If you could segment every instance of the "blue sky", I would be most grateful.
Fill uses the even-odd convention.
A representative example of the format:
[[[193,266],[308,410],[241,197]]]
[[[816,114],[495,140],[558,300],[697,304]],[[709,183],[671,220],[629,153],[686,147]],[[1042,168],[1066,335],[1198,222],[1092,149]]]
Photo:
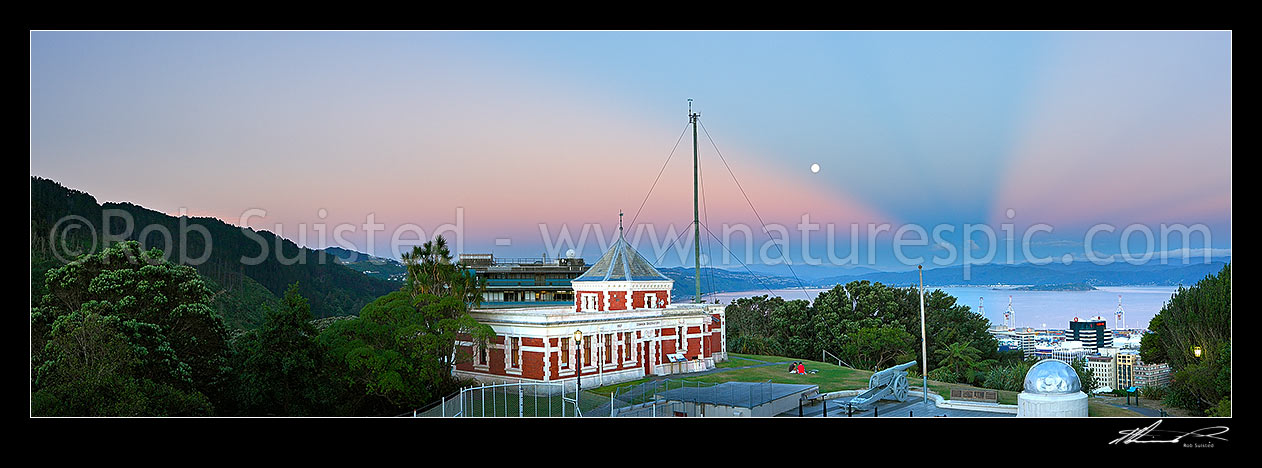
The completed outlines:
[[[617,210],[635,211],[686,121],[687,98],[694,99],[705,125],[766,222],[792,226],[806,213],[818,222],[903,224],[976,223],[1054,224],[1062,251],[1047,245],[1049,256],[1070,252],[1092,224],[1204,223],[1213,230],[1212,248],[1230,249],[1231,153],[1231,34],[1224,32],[34,32],[31,36],[31,172],[107,200],[130,201],[173,214],[181,208],[234,222],[248,208],[265,208],[262,227],[278,223],[295,232],[299,223],[360,222],[370,212],[390,227],[413,222],[431,231],[463,208],[467,250],[532,256],[542,248],[539,225],[598,223],[612,233]],[[691,221],[689,148],[683,144],[646,207],[643,221],[662,227]],[[711,224],[758,222],[702,134]],[[502,237],[512,237],[512,246],[496,246]]]

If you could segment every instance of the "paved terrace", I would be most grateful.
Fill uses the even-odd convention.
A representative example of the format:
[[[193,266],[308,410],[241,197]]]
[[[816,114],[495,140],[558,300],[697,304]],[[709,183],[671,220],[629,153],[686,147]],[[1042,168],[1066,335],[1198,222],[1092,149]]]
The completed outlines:
[[[910,397],[904,403],[890,400],[883,400],[876,404],[874,409],[863,411],[855,410],[850,417],[990,417],[994,418],[1015,417],[1016,414],[954,409],[938,408],[931,398],[927,406],[921,397]],[[846,403],[848,399],[841,398],[828,401],[827,408],[827,417],[846,417]],[[803,417],[822,417],[825,405],[821,404],[803,407]],[[798,417],[797,409],[778,415],[782,417]]]

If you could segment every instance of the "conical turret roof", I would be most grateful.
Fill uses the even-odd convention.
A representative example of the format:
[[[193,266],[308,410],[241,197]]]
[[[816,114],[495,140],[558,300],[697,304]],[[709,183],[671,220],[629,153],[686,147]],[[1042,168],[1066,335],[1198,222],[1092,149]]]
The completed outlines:
[[[620,234],[613,246],[586,272],[572,281],[670,281],[670,279],[661,273],[631,247]]]

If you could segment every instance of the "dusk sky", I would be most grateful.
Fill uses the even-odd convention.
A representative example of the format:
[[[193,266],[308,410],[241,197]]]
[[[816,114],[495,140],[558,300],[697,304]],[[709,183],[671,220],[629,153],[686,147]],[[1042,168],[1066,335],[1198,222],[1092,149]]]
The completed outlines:
[[[1231,33],[1223,32],[37,32],[31,34],[30,172],[107,201],[126,201],[164,212],[217,217],[236,225],[244,211],[258,207],[268,214],[249,223],[297,241],[298,223],[363,224],[369,212],[387,229],[377,235],[373,254],[389,256],[390,231],[411,222],[430,234],[463,212],[463,251],[537,257],[546,247],[539,223],[554,233],[566,226],[577,238],[585,223],[600,223],[606,237],[616,231],[619,209],[632,219],[686,124],[688,98],[764,221],[788,226],[791,246],[802,240],[794,227],[806,213],[814,223],[833,223],[846,244],[851,222],[958,226],[948,241],[963,246],[962,224],[1052,225],[1055,232],[1036,235],[1035,252],[1081,256],[1085,230],[1101,222],[1118,228],[1096,238],[1102,255],[1118,253],[1119,234],[1129,223],[1206,225],[1212,233],[1211,246],[1194,236],[1191,246],[1229,255],[1231,244]],[[682,231],[692,219],[691,132],[683,138],[636,223],[654,226],[660,244],[671,225]],[[717,233],[724,223],[762,228],[703,131],[700,137],[708,225]],[[589,243],[579,253],[591,260],[600,255],[599,244]],[[811,241],[815,257],[825,250],[822,229]],[[344,236],[366,251],[362,229]],[[647,236],[636,247],[649,258],[654,249]],[[882,253],[876,265],[891,269],[895,259]],[[887,252],[891,234],[886,231],[876,242]],[[681,259],[667,255],[662,266],[680,265]],[[322,247],[311,231],[305,245]],[[932,246],[907,251],[928,256]]]

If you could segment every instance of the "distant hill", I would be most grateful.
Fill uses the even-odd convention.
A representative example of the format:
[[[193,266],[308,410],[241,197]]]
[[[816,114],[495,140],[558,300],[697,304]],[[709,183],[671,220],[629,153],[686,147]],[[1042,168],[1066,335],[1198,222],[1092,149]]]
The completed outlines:
[[[321,250],[336,258],[341,263],[354,270],[370,277],[393,282],[402,282],[406,274],[406,267],[400,262],[392,259],[372,256],[368,254],[338,247],[329,247]]]
[[[1098,289],[1088,284],[1080,283],[1071,283],[1067,284],[1058,284],[1036,285],[1023,286],[1012,288],[1010,290],[1023,291],[1089,291]]]
[[[759,274],[755,276],[749,273],[705,267],[702,270],[702,293],[794,288],[799,287],[799,283],[792,277],[788,277]],[[659,269],[662,273],[675,281],[672,293],[672,298],[689,298],[695,295],[695,269],[686,267],[671,267]]]
[[[206,229],[212,239],[209,257],[203,262],[193,266],[211,285],[216,292],[216,306],[231,327],[250,328],[261,323],[266,307],[277,304],[287,286],[296,281],[300,283],[300,292],[309,302],[316,318],[356,314],[367,303],[398,288],[398,284],[365,275],[341,263],[328,253],[303,248],[270,232],[237,227],[214,218],[184,218],[190,228],[200,226]],[[44,295],[44,272],[62,265],[52,247],[64,245],[82,251],[96,243],[95,249],[99,251],[103,211],[111,209],[122,210],[132,217],[134,225],[126,240],[140,240],[144,246],[161,246],[173,262],[180,262],[179,250],[184,247],[187,258],[200,258],[206,250],[206,241],[197,233],[190,230],[186,240],[179,235],[181,219],[129,203],[99,203],[89,194],[64,187],[55,181],[31,176],[31,229],[32,297],[36,299]],[[50,233],[58,221],[70,215],[82,217],[96,232],[84,228],[67,232],[61,225],[55,238],[50,239]],[[268,247],[268,255],[256,265],[247,265],[241,259],[258,257],[261,250],[258,239],[248,236],[247,232],[257,235]],[[138,237],[141,231],[149,225],[162,226],[172,234],[169,247],[160,231],[149,230],[143,240]],[[125,233],[123,219],[111,219],[110,233]],[[304,260],[287,265],[278,260],[280,254],[288,262],[301,256]],[[57,252],[66,251],[59,246]]]
[[[827,264],[818,265],[804,264],[794,264],[790,266],[785,264],[768,265],[756,264],[751,264],[746,266],[755,273],[761,275],[779,276],[792,278],[796,273],[797,277],[802,279],[804,283],[813,284],[815,280],[826,278],[873,273],[882,271],[874,268],[850,265],[842,266]],[[746,273],[738,268],[732,271]]]
[[[1015,265],[997,264],[973,265],[966,281],[962,266],[947,267],[924,270],[924,283],[936,285],[992,285],[1001,284],[1024,285],[1050,285],[1081,284],[1093,286],[1160,286],[1191,285],[1208,275],[1217,273],[1226,262],[1222,261],[1184,265],[1180,262],[1173,261],[1165,266],[1155,262],[1139,265],[1119,261],[1108,265],[1095,265],[1088,262],[1080,262],[1067,265],[1056,263],[1045,265],[1019,264]],[[837,276],[816,280],[815,284],[822,288],[857,280],[866,280],[893,285],[906,285],[917,283],[917,271],[903,272],[873,272],[855,275]]]

